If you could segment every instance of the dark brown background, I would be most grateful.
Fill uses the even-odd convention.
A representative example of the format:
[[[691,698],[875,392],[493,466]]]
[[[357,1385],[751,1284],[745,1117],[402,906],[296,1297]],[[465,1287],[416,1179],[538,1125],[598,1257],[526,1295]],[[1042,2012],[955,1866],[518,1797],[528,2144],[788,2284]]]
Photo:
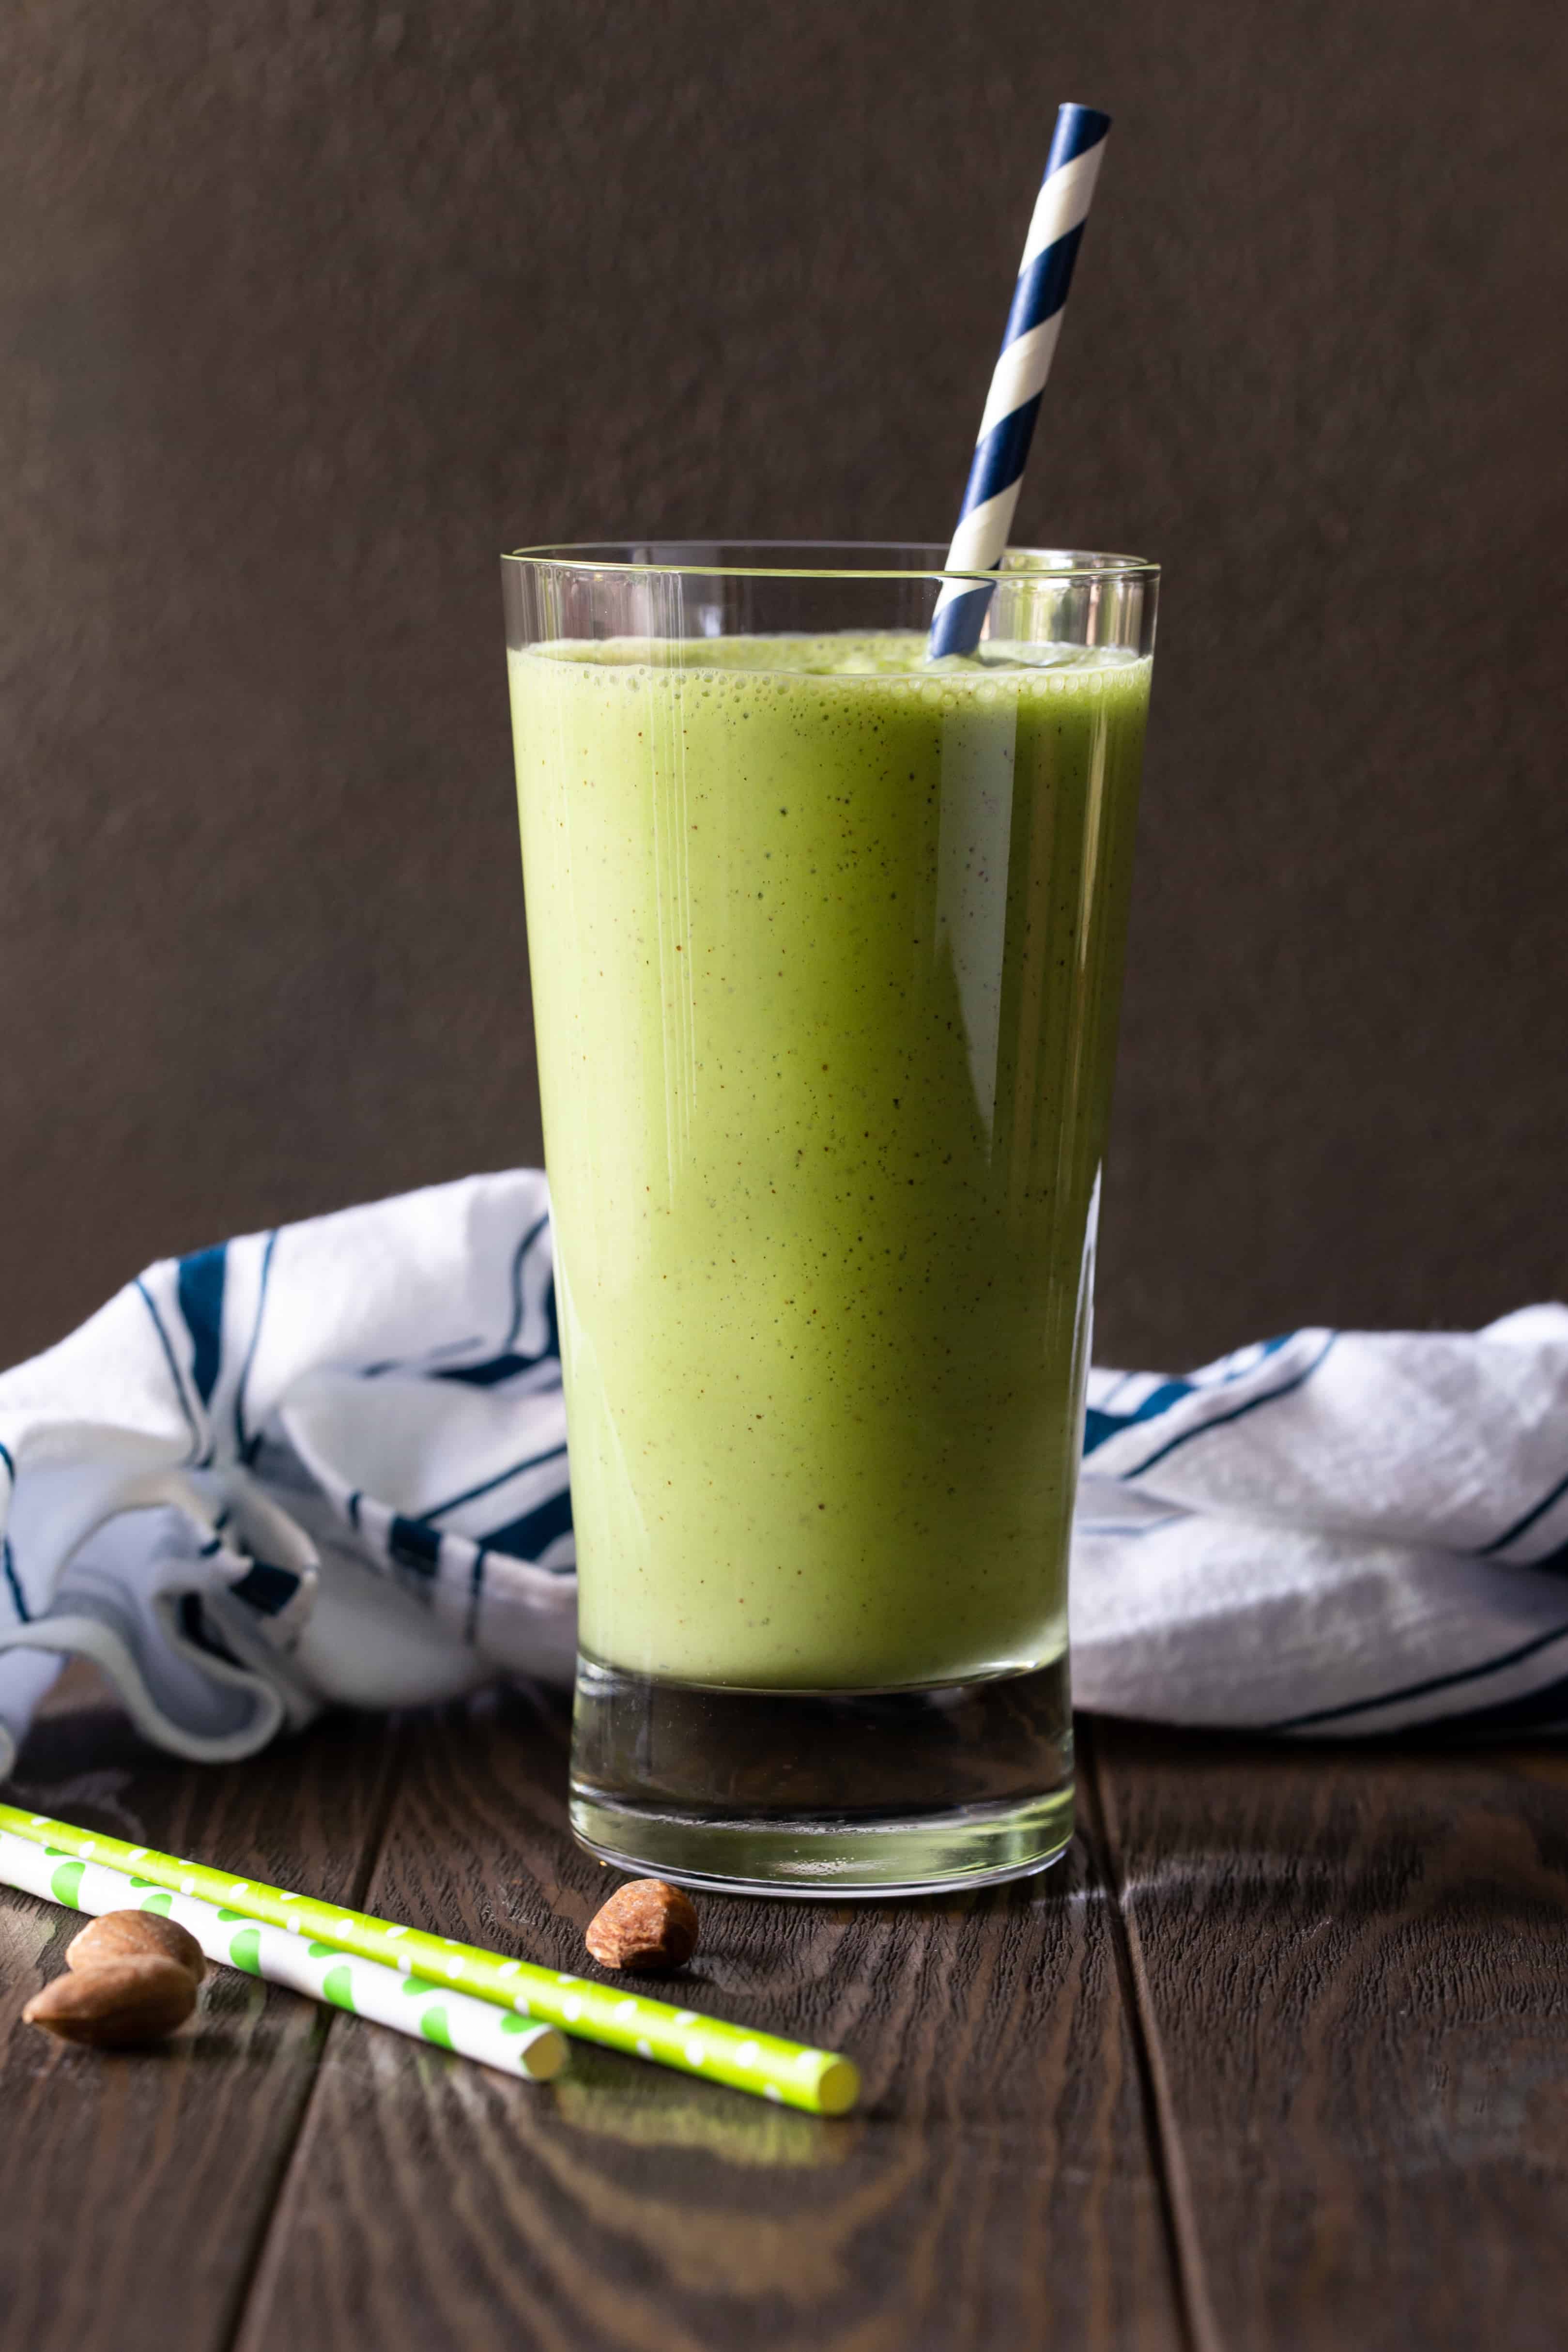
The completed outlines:
[[[152,1255],[539,1150],[504,705],[496,551],[518,541],[630,531],[942,536],[950,522],[1057,100],[1103,103],[1118,122],[1021,516],[1020,535],[1155,554],[1169,569],[1100,1286],[1104,1356],[1180,1363],[1291,1320],[1473,1321],[1568,1285],[1560,1173],[1568,1109],[1568,826],[1563,793],[1564,14],[1543,1],[1301,5],[742,0],[14,0],[0,17],[0,692],[4,695],[0,1357],[52,1338]]]

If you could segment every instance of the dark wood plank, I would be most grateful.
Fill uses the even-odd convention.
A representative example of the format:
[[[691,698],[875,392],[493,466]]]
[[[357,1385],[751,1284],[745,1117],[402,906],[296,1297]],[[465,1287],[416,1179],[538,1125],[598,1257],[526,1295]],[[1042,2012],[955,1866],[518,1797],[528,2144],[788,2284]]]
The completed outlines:
[[[1568,1759],[1559,1751],[1310,1748],[1186,1738],[1102,1726],[1099,1737],[1102,1799],[1149,2036],[1200,2342],[1277,2352],[1492,2346],[1516,2352],[1557,2352],[1568,2326]]]
[[[707,1901],[703,1943],[687,1986],[692,2004],[854,2052],[868,2074],[866,2111],[837,2124],[775,2110],[720,2088],[579,2045],[570,2073],[550,2089],[528,2088],[343,2019],[335,2027],[239,2338],[239,2352],[319,2352],[357,2340],[390,2352],[460,2343],[467,2352],[682,2352],[745,2344],[878,2352],[1173,2347],[1182,2341],[1106,1894],[1082,1846],[1047,1879],[960,1902],[874,1906]],[[564,1722],[559,1707],[514,1693],[489,1696],[416,1731],[370,1899],[374,1908],[564,1966],[584,1966],[581,1930],[613,1881],[573,1845],[563,1826]]]
[[[327,2018],[315,2005],[225,1970],[213,1972],[195,2026],[155,2051],[110,2054],[65,2047],[16,2022],[26,2000],[62,1963],[78,1916],[0,1887],[0,2315],[5,2346],[53,2352],[218,2352],[228,2341],[317,2067]],[[142,1745],[89,1678],[77,1678],[34,1731],[7,1798],[106,1832],[272,1878],[295,1876],[351,1902],[362,1882],[384,1807],[393,1736],[385,1724],[342,1718],[249,1762],[212,1770],[177,1762]]]

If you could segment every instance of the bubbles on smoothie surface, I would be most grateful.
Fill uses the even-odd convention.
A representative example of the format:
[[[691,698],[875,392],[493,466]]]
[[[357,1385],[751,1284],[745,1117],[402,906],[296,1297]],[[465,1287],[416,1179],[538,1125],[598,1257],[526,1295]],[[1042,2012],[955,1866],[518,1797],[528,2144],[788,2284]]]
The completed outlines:
[[[973,655],[927,656],[927,637],[921,632],[852,632],[679,639],[620,638],[563,640],[531,648],[520,657],[624,669],[644,684],[651,674],[672,681],[700,678],[703,692],[722,685],[726,674],[744,676],[751,694],[762,677],[927,681],[958,690],[1004,679],[1022,684],[1042,673],[1078,674],[1105,687],[1116,673],[1143,672],[1146,659],[1125,648],[986,639]]]

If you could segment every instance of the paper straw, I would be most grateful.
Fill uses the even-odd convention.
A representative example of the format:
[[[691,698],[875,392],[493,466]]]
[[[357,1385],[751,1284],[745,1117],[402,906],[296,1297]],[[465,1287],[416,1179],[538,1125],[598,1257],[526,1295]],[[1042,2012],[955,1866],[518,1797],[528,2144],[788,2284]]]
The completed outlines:
[[[1052,361],[1085,221],[1089,209],[1110,121],[1103,112],[1069,102],[1059,109],[1043,181],[1026,237],[1011,310],[978,433],[972,466],[946,568],[958,572],[995,572],[1005,551],[1042,394]],[[994,590],[993,583],[944,582],[935,609],[927,648],[931,658],[975,652]]]
[[[100,1862],[155,1885],[452,1990],[558,2027],[569,2034],[808,2112],[839,2116],[853,2106],[860,2092],[858,2069],[844,2056],[750,2030],[574,1974],[552,1970],[100,1835],[92,1835],[57,1821],[0,1804],[0,1829],[77,1861]]]
[[[559,2074],[567,2058],[566,2040],[555,2028],[501,2012],[492,2005],[350,1954],[331,1944],[305,1938],[190,1895],[148,1888],[147,1882],[100,1863],[86,1862],[0,1830],[0,1882],[89,1916],[136,1908],[162,1913],[187,1929],[209,1958],[524,2079],[547,2082]]]

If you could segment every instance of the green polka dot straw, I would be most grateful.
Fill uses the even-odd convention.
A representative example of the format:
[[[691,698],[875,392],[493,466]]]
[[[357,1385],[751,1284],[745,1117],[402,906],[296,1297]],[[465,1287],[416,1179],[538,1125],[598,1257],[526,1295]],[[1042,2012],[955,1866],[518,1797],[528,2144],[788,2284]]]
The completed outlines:
[[[545,1969],[70,1826],[0,1804],[0,1831],[10,1852],[17,1840],[55,1852],[47,1859],[96,1865],[138,1881],[137,1895],[156,1888],[212,1908],[235,1941],[215,1956],[233,1963],[236,1942],[268,1978],[287,1965],[316,1971],[297,1988],[330,2000],[329,1982],[352,1994],[359,1985],[353,1964],[374,1963],[380,1977],[402,1977],[409,1989],[368,2013],[405,2028],[407,2011],[416,2009],[425,2038],[462,2049],[452,2019],[467,2020],[470,2010],[500,2011],[561,2032],[811,2113],[832,2116],[847,2113],[859,2097],[859,2074],[849,2059],[631,1993],[626,1988]],[[272,1931],[251,1946],[247,1931]],[[9,1876],[8,1862],[0,1871],[8,1883],[33,1885]],[[498,2032],[510,2039],[518,2027],[503,2023]]]
[[[348,1953],[332,1944],[256,1921],[228,1907],[154,1885],[144,1877],[0,1830],[0,1882],[89,1915],[140,1908],[171,1916],[192,1934],[208,1958],[523,2078],[552,2080],[567,2060],[566,2039],[554,2028]]]

